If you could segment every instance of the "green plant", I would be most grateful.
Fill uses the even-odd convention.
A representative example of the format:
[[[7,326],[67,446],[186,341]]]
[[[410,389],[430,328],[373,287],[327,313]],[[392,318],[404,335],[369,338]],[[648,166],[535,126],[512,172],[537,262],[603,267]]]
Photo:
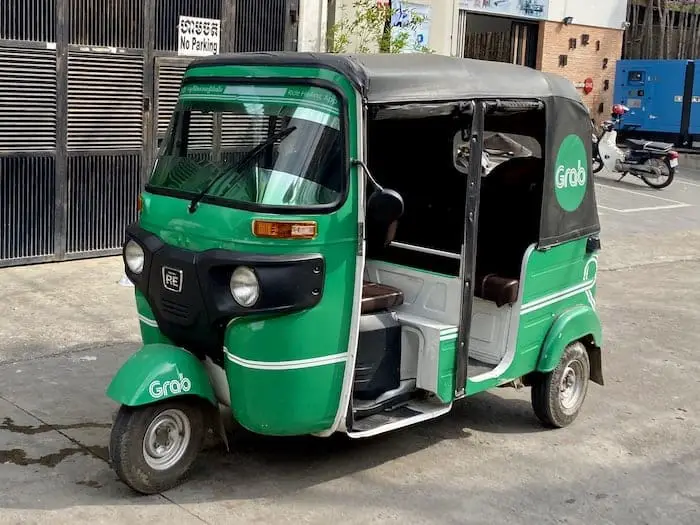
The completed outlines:
[[[341,10],[340,20],[329,29],[330,52],[337,53],[345,53],[351,51],[359,53],[369,53],[377,51],[381,53],[400,53],[408,51],[428,53],[432,51],[427,46],[416,43],[411,46],[411,36],[426,21],[426,17],[409,8],[402,27],[391,27],[391,20],[399,13],[399,9],[388,5],[379,4],[376,0],[354,0],[349,8],[345,5]]]

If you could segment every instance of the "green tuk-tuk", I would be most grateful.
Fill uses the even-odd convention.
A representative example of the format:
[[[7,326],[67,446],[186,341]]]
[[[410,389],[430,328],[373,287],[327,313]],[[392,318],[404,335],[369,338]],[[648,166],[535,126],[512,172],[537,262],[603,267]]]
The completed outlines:
[[[591,171],[590,115],[573,85],[560,77],[519,66],[425,54],[359,55],[263,53],[226,55],[196,60],[187,68],[172,121],[140,201],[140,219],[128,229],[123,252],[126,273],[133,283],[143,345],[118,371],[106,393],[120,405],[110,440],[110,461],[121,479],[136,491],[154,494],[183,481],[211,428],[225,437],[221,416],[227,407],[238,425],[258,434],[370,437],[445,415],[460,398],[505,385],[531,386],[534,414],[548,426],[565,427],[577,417],[591,380],[602,385],[601,326],[595,304],[599,223]]]

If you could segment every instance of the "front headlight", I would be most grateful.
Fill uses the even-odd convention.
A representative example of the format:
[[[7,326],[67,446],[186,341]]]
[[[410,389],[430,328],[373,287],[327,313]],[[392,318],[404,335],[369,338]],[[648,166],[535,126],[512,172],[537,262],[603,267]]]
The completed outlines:
[[[124,252],[124,259],[126,264],[130,271],[136,274],[140,274],[143,270],[145,258],[144,252],[140,245],[133,240],[129,240],[126,245]]]
[[[259,285],[258,280],[253,270],[247,267],[242,266],[235,269],[230,280],[230,290],[233,297],[238,304],[244,307],[251,307],[256,303],[259,297]]]

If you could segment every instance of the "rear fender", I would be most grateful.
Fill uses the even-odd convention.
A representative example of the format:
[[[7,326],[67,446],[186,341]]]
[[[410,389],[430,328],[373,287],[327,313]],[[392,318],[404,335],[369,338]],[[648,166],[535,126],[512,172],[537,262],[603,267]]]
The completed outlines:
[[[602,361],[601,357],[602,331],[600,320],[595,311],[589,305],[580,305],[566,310],[557,317],[545,339],[537,368],[537,372],[548,373],[555,369],[561,358],[566,347],[572,343],[580,340],[586,346],[589,356],[591,367],[590,379],[598,384],[603,385]]]
[[[213,406],[217,406],[217,400],[209,378],[203,363],[191,353],[181,348],[166,344],[150,344],[144,346],[127,360],[118,371],[106,391],[107,396],[120,404],[128,406],[141,406],[180,396],[193,396],[206,400]]]

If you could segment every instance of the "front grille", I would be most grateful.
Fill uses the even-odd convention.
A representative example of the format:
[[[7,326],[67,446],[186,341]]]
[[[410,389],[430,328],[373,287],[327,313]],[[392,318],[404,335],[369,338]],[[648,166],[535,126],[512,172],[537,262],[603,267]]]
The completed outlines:
[[[162,298],[161,301],[162,308],[164,312],[174,317],[185,320],[189,319],[190,312],[190,308],[186,305],[181,304],[177,302]]]

